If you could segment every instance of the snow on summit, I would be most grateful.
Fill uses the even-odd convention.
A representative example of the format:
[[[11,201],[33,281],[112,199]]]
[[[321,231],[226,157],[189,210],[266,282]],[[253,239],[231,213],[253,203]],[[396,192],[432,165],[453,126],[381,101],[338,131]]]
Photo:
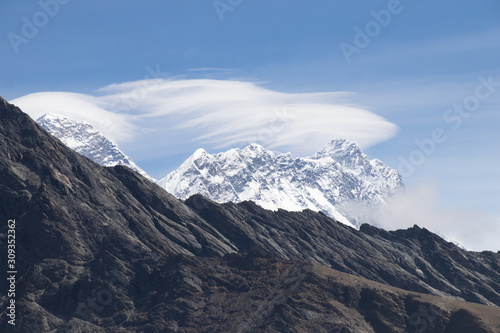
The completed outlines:
[[[355,143],[341,139],[331,141],[326,147],[310,157],[301,157],[295,158],[289,153],[276,155],[257,144],[252,144],[242,149],[232,149],[222,153],[210,154],[202,149],[198,150],[191,156],[176,170],[157,182],[160,186],[181,199],[186,199],[195,194],[201,194],[217,202],[238,202],[250,200],[267,209],[275,210],[279,208],[294,211],[306,209],[321,211],[343,223],[356,227],[364,221],[347,207],[354,202],[370,207],[378,206],[386,204],[390,196],[403,186],[401,177],[397,171],[388,167],[378,160],[370,160]]]
[[[61,140],[66,146],[87,157],[99,164],[108,167],[118,165],[123,165],[128,167],[149,179],[155,181],[146,172],[139,167],[126,155],[120,151],[119,147],[108,139],[101,133],[89,124],[77,121],[58,115],[48,113],[35,120],[39,125],[51,134]]]

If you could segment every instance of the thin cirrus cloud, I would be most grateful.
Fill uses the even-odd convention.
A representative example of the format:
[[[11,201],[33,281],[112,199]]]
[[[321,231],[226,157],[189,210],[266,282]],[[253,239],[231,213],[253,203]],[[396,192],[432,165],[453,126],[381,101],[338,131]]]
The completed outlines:
[[[171,133],[178,133],[182,140],[192,141],[195,146],[214,149],[241,146],[250,143],[258,143],[269,149],[280,151],[289,151],[297,155],[311,154],[322,148],[326,143],[335,138],[347,138],[365,148],[386,140],[395,135],[398,127],[372,112],[358,107],[337,102],[351,95],[345,92],[309,93],[283,93],[264,88],[253,82],[203,79],[189,80],[151,79],[110,85],[99,89],[97,96],[60,92],[45,92],[28,95],[11,101],[35,119],[48,112],[87,122],[99,129],[105,135],[117,143],[133,141],[140,141],[143,133],[152,132],[159,138],[153,145],[161,149],[163,135],[169,134],[172,142]],[[147,146],[151,147],[152,143],[148,141]]]

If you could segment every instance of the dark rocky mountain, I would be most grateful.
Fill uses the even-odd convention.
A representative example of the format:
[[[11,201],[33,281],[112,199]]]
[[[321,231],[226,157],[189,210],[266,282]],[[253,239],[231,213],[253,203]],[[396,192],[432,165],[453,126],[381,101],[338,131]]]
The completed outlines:
[[[387,231],[366,224],[362,225],[359,231],[343,224],[335,223],[325,215],[307,210],[300,212],[289,212],[281,210],[276,213],[266,210],[251,202],[236,204],[231,203],[219,205],[201,196],[193,196],[185,202],[206,221],[215,227],[234,244],[238,244],[239,250],[260,255],[268,255],[292,260],[311,261],[345,272],[408,290],[449,297],[458,297],[462,300],[500,306],[500,253],[486,252],[481,253],[466,251],[430,232],[417,226],[407,230]]]
[[[293,212],[267,211],[249,202],[221,205],[199,196],[190,197],[185,203],[126,167],[105,168],[76,153],[46,132],[17,108],[0,99],[0,233],[6,236],[9,218],[16,220],[16,326],[8,325],[9,285],[4,275],[0,281],[0,332],[385,332],[500,332],[500,253],[464,251],[424,229],[415,228],[389,232],[365,225],[358,231],[313,211]],[[7,271],[7,238],[0,239],[2,273]]]

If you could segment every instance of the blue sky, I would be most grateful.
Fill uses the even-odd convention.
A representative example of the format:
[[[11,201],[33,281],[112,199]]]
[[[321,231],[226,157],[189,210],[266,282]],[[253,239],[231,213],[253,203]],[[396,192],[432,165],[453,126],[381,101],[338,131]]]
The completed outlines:
[[[46,1],[2,2],[1,37],[0,95],[10,101],[38,92],[68,92],[82,94],[75,97],[102,104],[111,100],[109,96],[127,90],[121,83],[152,79],[150,72],[158,71],[161,81],[189,83],[195,80],[207,91],[223,98],[225,90],[235,95],[242,91],[253,98],[269,99],[273,104],[304,105],[315,110],[315,122],[307,123],[307,130],[323,134],[314,137],[315,147],[329,136],[325,126],[345,114],[336,112],[338,105],[351,106],[356,130],[352,137],[361,139],[371,123],[378,133],[365,143],[365,153],[399,169],[403,159],[417,161],[414,171],[405,175],[405,181],[409,188],[424,185],[436,188],[436,210],[464,210],[463,216],[485,216],[500,225],[500,133],[500,86],[494,83],[500,81],[500,2],[493,0],[461,1],[295,1],[291,0],[151,1]],[[119,123],[127,116],[142,115],[140,119],[123,123],[125,129],[135,124],[135,134],[116,138],[123,151],[154,177],[160,178],[176,167],[200,145],[212,152],[228,149],[202,129],[188,125],[201,115],[193,112],[188,120],[170,114],[160,122],[141,113],[155,109],[141,98],[139,105],[110,120]],[[423,152],[414,141],[427,142],[437,128],[447,137],[420,160]],[[307,151],[290,141],[269,147],[276,150],[290,150],[298,155]],[[472,103],[476,100],[480,103],[468,105],[473,111],[460,114],[450,110],[457,103]],[[358,50],[346,57],[340,46],[347,44]],[[203,101],[196,88],[181,95],[187,100],[191,95]],[[332,124],[331,140],[343,132]],[[322,118],[320,104],[328,105],[328,117]],[[312,136],[291,126],[286,132]],[[43,95],[46,101],[61,98],[61,94]],[[258,126],[263,119],[249,119],[249,123]],[[163,125],[165,132],[153,127],[153,121]],[[484,98],[475,97],[478,86],[483,84],[479,91]],[[239,90],[241,81],[252,84]],[[208,124],[221,125],[212,117]],[[233,83],[219,87],[220,80]],[[337,92],[319,96],[316,92]],[[485,88],[484,80],[494,82]],[[29,30],[28,24],[33,24],[36,30]],[[248,114],[241,110],[237,117]],[[382,23],[375,23],[378,15]],[[358,37],[360,30],[366,37]]]

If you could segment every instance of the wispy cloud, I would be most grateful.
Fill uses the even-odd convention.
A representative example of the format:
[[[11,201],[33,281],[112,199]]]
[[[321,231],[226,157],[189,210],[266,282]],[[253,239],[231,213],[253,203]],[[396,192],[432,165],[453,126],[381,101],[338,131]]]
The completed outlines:
[[[397,126],[368,110],[338,102],[351,94],[344,92],[301,93],[285,93],[269,90],[251,82],[207,79],[187,80],[151,79],[110,85],[99,89],[99,96],[57,92],[47,92],[28,95],[11,101],[35,118],[49,112],[89,122],[118,143],[130,140],[141,140],[140,133],[153,130],[157,138],[156,142],[148,142],[145,146],[160,150],[167,137],[172,141],[171,132],[181,133],[182,140],[192,141],[195,146],[209,148],[239,146],[253,142],[257,142],[270,149],[291,152],[298,155],[314,153],[334,138],[346,138],[366,147],[379,143],[393,136],[397,130]]]
[[[136,129],[133,124],[133,118],[129,115],[116,112],[100,98],[93,96],[83,94],[63,92],[41,92],[27,95],[11,101],[14,104],[30,115],[35,120],[47,113],[57,114],[63,116],[79,121],[84,121],[99,129],[111,140],[115,142],[126,142],[133,139]]]

